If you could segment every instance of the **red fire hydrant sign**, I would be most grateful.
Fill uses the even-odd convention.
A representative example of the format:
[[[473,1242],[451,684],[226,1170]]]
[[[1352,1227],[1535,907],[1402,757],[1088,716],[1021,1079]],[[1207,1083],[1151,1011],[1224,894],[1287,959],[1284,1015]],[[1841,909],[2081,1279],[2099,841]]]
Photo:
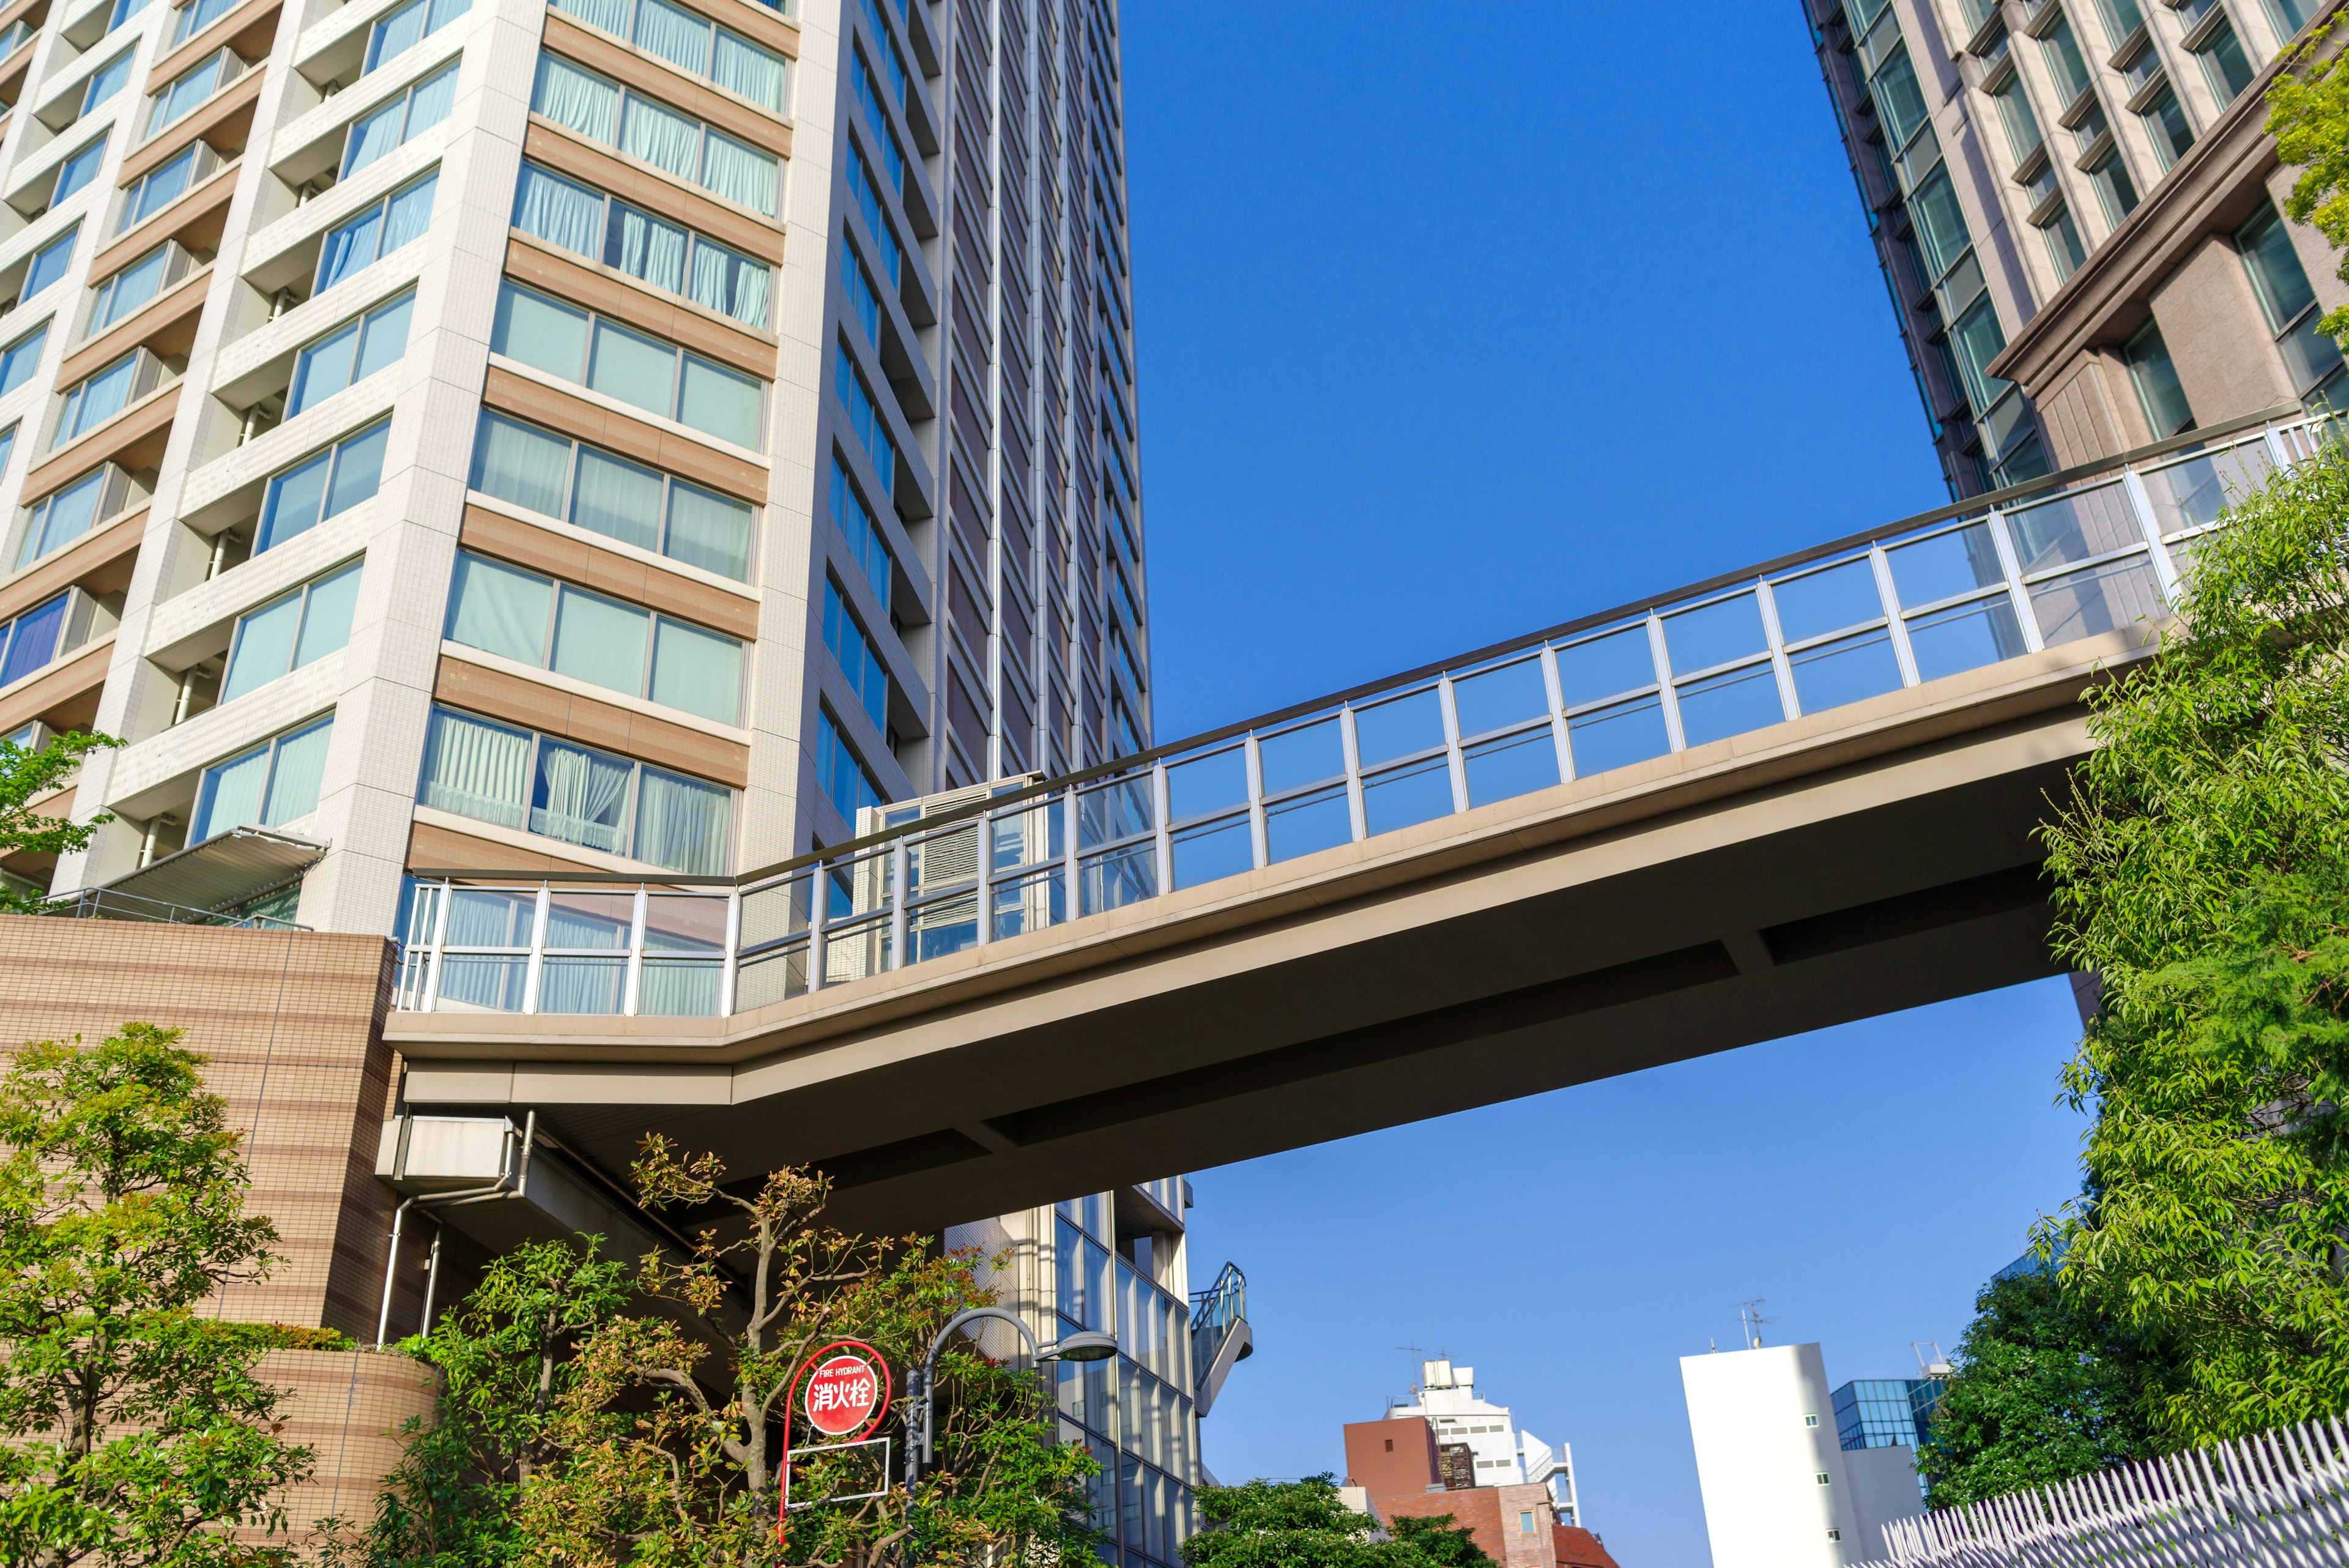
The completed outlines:
[[[867,1426],[883,1397],[883,1376],[875,1365],[855,1350],[841,1348],[829,1355],[811,1370],[804,1384],[803,1407],[808,1424],[817,1431],[830,1437],[842,1437]]]

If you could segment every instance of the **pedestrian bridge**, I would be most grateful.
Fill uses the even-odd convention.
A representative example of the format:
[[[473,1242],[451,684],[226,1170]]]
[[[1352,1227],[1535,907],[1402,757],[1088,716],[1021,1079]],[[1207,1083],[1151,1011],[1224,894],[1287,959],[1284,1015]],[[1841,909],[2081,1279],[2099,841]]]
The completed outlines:
[[[746,1180],[781,1162],[816,1162],[834,1176],[838,1220],[870,1230],[937,1226],[1477,1106],[2054,973],[2035,829],[2088,743],[2079,694],[2150,651],[2186,563],[2229,495],[2309,452],[2315,431],[2293,409],[2198,434],[1852,538],[1081,774],[904,809],[854,842],[738,879],[641,884],[588,873],[518,884],[510,873],[422,870],[388,1036],[408,1060],[407,1106],[462,1116],[530,1111],[571,1150],[616,1173],[647,1130],[717,1151]]]

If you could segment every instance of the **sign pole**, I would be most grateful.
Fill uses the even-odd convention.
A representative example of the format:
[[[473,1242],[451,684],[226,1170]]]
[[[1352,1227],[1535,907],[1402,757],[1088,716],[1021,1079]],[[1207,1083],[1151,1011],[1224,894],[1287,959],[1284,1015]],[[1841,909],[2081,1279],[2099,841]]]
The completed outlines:
[[[776,1537],[779,1549],[786,1547],[792,1464],[792,1430],[795,1416],[802,1417],[811,1429],[838,1441],[826,1447],[849,1447],[864,1439],[886,1416],[893,1384],[885,1357],[872,1346],[859,1340],[843,1339],[830,1343],[812,1354],[792,1376],[784,1407],[782,1450],[778,1467],[779,1496]]]

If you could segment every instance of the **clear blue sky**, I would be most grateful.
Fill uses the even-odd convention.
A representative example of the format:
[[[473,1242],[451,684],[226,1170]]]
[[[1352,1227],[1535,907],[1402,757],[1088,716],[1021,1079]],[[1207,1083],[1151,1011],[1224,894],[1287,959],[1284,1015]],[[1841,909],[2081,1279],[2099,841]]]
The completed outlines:
[[[1795,0],[1615,8],[1478,1],[1434,9],[1361,0],[1206,7],[1132,0],[1124,39],[1159,733],[1172,738],[1936,504],[1946,499]],[[1373,1417],[1409,1380],[1408,1344],[1446,1347],[1542,1438],[1574,1443],[1591,1520],[1626,1568],[1702,1568],[1707,1557],[1676,1359],[1735,1337],[1734,1302],[1764,1296],[1772,1341],[1820,1340],[1832,1378],[1907,1374],[1912,1338],[1954,1343],[1978,1285],[2075,1187],[2078,1118],[2052,1101],[2077,1027],[2067,992],[2051,982],[1195,1176],[1195,1273],[1234,1257],[1248,1271],[1260,1346],[1205,1428],[1206,1459],[1226,1479],[1342,1469],[1339,1424]]]

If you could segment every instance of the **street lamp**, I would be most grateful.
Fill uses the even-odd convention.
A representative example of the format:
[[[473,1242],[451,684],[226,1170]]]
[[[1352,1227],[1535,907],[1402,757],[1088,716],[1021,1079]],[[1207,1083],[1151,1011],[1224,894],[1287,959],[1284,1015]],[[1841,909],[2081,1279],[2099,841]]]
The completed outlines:
[[[931,1458],[933,1446],[935,1375],[936,1364],[950,1338],[966,1324],[985,1318],[1007,1323],[1018,1331],[1032,1358],[1039,1363],[1053,1360],[1089,1363],[1108,1360],[1118,1352],[1114,1335],[1096,1331],[1083,1331],[1068,1335],[1049,1347],[1041,1347],[1024,1321],[1007,1310],[995,1307],[978,1307],[958,1314],[939,1331],[918,1373],[910,1373],[909,1399],[917,1401],[920,1422],[918,1435],[909,1435],[905,1463],[905,1483],[909,1501],[917,1490],[922,1465]]]

